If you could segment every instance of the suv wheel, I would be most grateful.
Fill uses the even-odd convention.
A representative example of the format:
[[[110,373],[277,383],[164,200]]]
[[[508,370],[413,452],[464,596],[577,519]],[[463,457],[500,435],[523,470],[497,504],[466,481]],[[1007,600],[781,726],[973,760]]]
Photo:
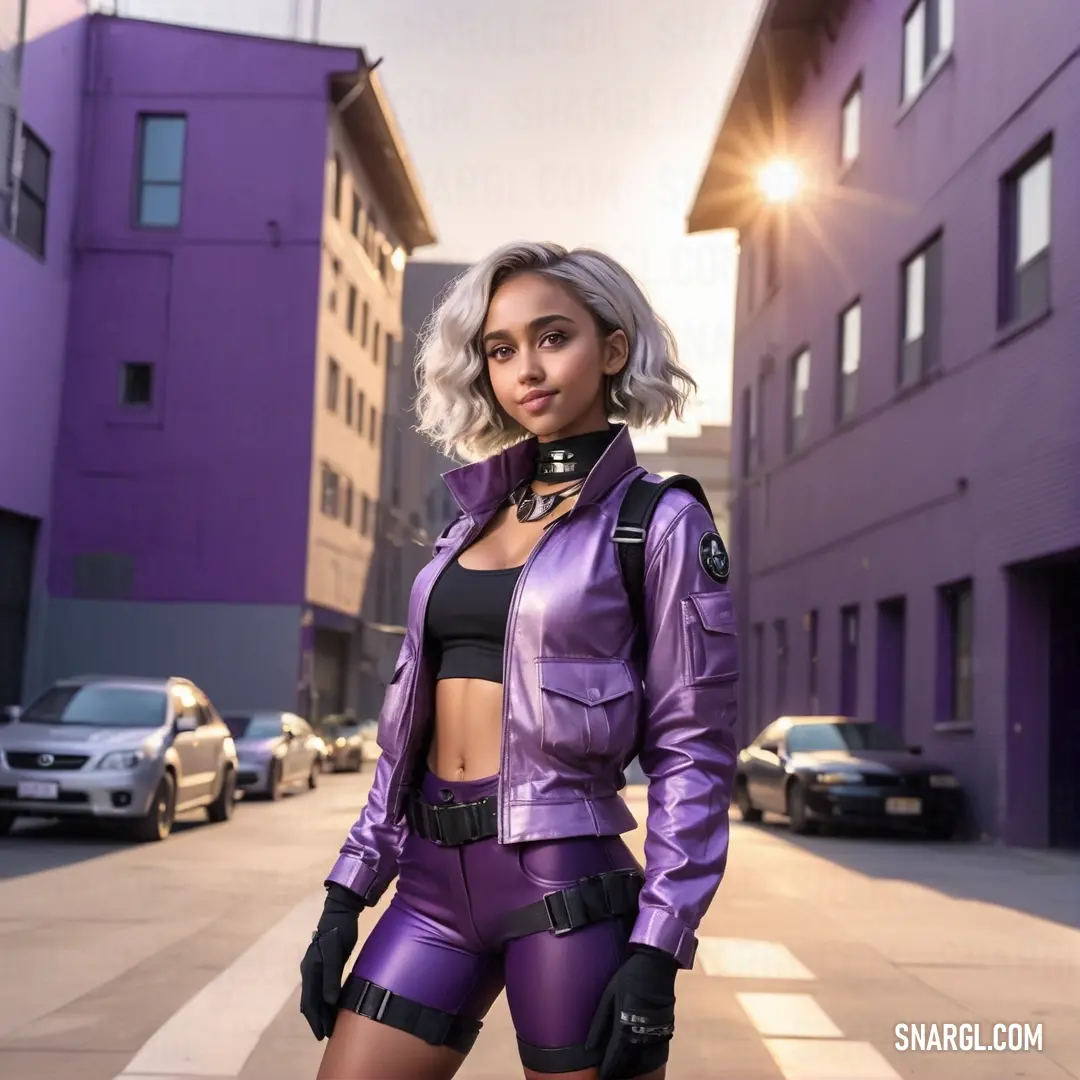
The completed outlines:
[[[234,770],[230,767],[225,769],[220,792],[213,802],[208,805],[207,809],[209,820],[215,823],[220,823],[229,820],[232,816],[236,800],[236,776]]]
[[[155,842],[165,840],[171,832],[175,817],[176,791],[175,781],[171,773],[165,772],[161,779],[146,815],[136,820],[132,827],[132,835],[138,842]]]
[[[11,831],[17,816],[15,813],[7,811],[0,811],[0,836],[6,835]]]

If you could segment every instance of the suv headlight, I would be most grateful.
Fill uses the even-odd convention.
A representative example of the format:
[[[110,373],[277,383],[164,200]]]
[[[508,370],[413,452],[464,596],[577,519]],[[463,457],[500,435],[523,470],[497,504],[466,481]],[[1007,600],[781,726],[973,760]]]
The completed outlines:
[[[114,751],[107,754],[98,765],[100,769],[123,770],[133,769],[150,756],[142,749],[128,750]]]
[[[955,776],[951,774],[937,774],[929,776],[929,783],[932,788],[955,788],[959,787],[959,782]]]
[[[862,784],[864,780],[862,773],[842,771],[826,772],[817,774],[816,779],[818,783],[827,784]]]

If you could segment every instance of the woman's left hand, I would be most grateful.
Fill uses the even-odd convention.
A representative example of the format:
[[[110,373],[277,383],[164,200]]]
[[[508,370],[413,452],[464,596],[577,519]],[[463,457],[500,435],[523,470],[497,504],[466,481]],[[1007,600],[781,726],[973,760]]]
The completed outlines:
[[[640,1076],[657,1068],[667,1060],[667,1044],[673,1036],[675,999],[674,986],[678,963],[672,956],[650,946],[631,946],[631,954],[611,979],[602,997],[586,1042],[588,1051],[601,1051],[603,1055],[599,1067],[599,1080],[618,1080]]]

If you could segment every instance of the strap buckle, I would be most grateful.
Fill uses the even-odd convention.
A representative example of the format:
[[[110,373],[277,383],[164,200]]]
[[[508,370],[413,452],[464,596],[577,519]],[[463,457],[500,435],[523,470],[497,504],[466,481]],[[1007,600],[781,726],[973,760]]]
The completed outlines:
[[[576,924],[565,894],[570,890],[562,889],[545,893],[542,898],[550,926],[551,933],[556,937],[565,936],[583,924]],[[557,913],[556,900],[561,907],[562,917]]]
[[[646,529],[638,525],[629,525],[619,523],[614,529],[612,535],[613,542],[625,544],[644,544],[646,537]]]
[[[377,1021],[381,1022],[393,995],[390,990],[380,987],[370,981],[366,980],[352,1011],[356,1013]],[[369,994],[373,990],[382,995],[377,1004],[373,1002],[370,1010],[365,1010],[364,1006]]]

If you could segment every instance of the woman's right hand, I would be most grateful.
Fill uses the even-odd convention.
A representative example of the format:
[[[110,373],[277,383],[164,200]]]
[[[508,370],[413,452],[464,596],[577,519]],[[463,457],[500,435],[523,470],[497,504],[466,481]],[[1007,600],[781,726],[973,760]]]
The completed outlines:
[[[319,1041],[332,1035],[346,965],[358,940],[358,919],[365,902],[358,895],[332,882],[327,889],[327,896],[322,915],[300,966],[302,984],[300,1010]]]

